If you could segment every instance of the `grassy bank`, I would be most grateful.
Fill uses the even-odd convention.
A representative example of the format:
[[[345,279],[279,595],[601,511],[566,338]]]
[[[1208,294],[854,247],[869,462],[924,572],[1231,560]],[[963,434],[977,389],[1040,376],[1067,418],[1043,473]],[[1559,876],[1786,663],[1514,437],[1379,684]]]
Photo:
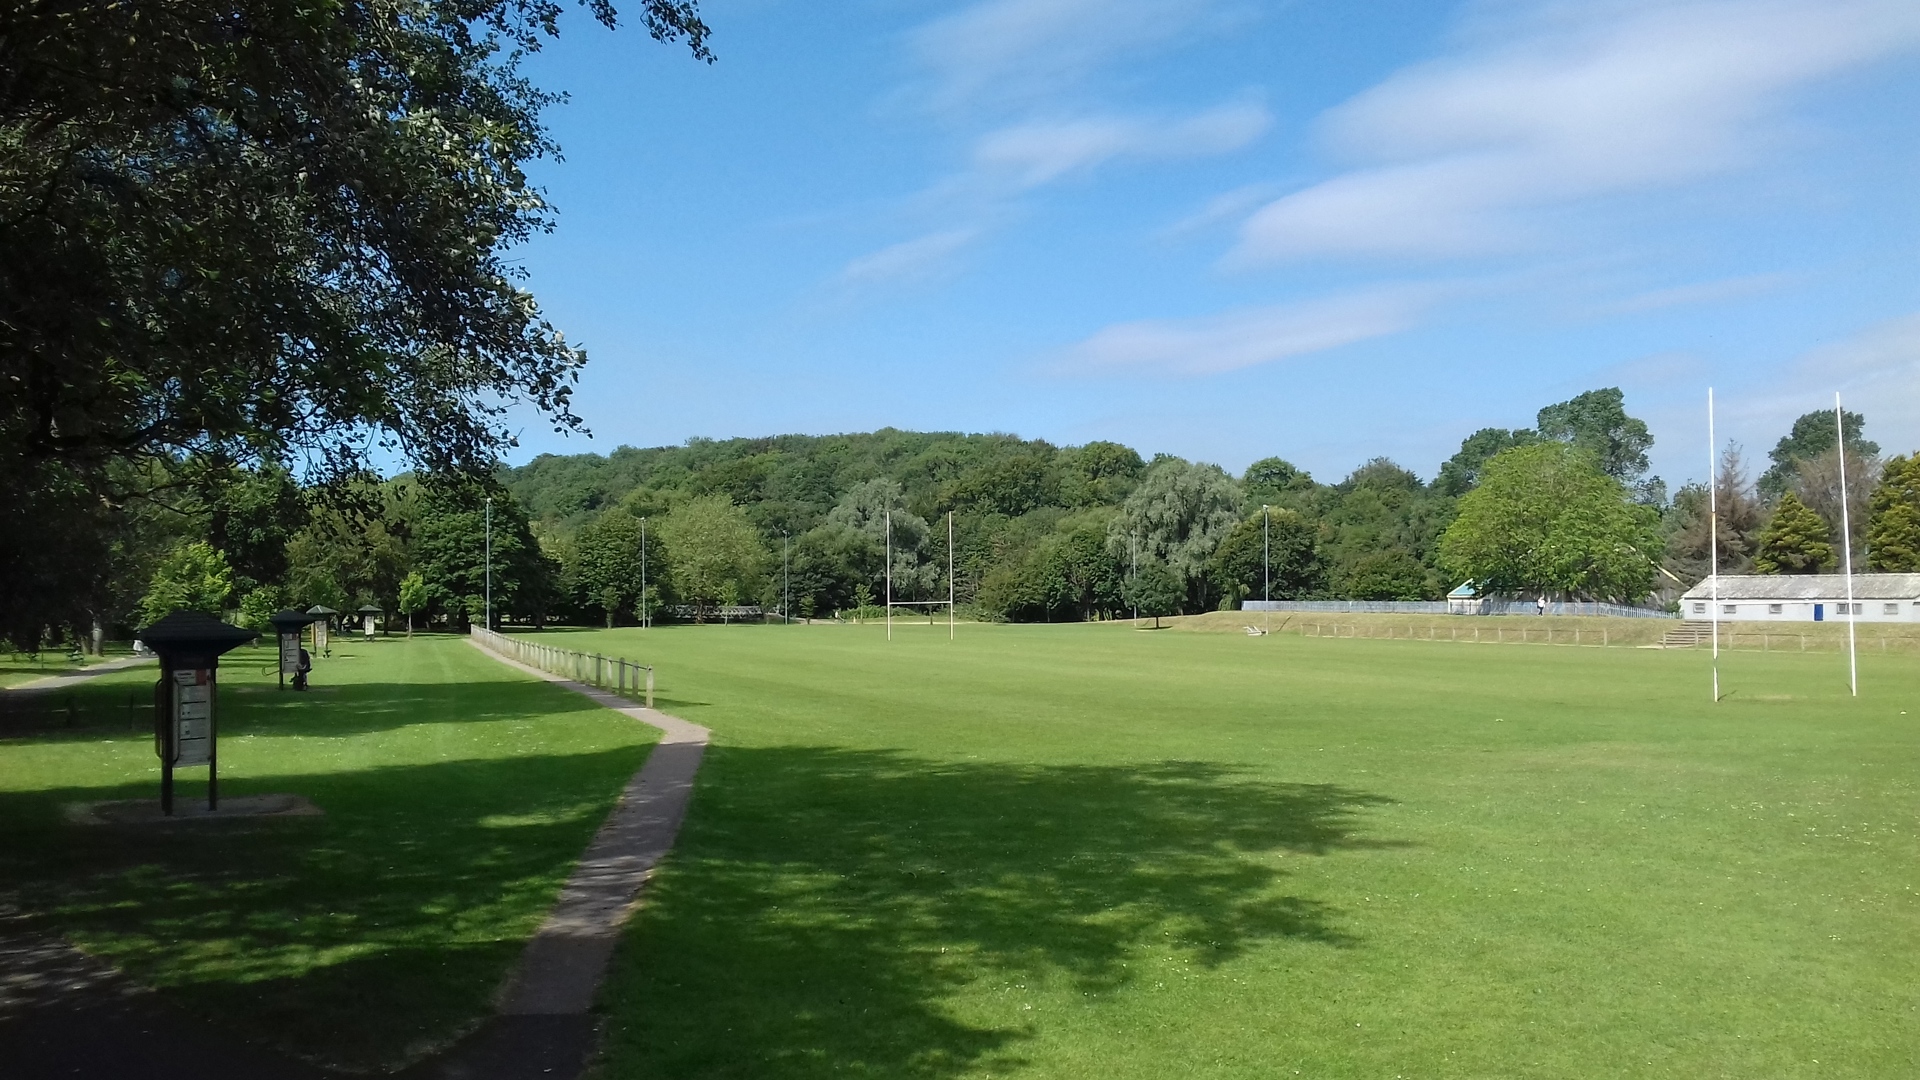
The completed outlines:
[[[1830,654],[1732,653],[1721,661],[1728,700],[1711,703],[1703,651],[1456,647],[1417,641],[1136,632],[1114,626],[969,627],[950,645],[941,629],[764,626],[546,633],[544,639],[659,664],[661,705],[716,731],[682,840],[633,925],[608,992],[608,1077],[1566,1077],[1882,1077],[1920,1072],[1915,1040],[1920,802],[1920,666],[1911,657],[1864,655],[1859,700]]]
[[[238,1038],[260,1038],[322,1062],[365,1069],[418,1056],[458,1034],[488,1011],[491,995],[653,738],[652,730],[499,665],[456,638],[341,642],[316,668],[312,694],[277,691],[270,651],[249,647],[221,663],[221,788],[223,797],[283,791],[307,796],[325,812],[318,818],[121,828],[66,825],[61,808],[77,801],[156,797],[158,782],[148,716],[152,668],[107,674],[60,693],[61,709],[0,701],[0,812],[8,837],[0,852],[0,904],[25,916],[21,928],[59,934],[153,986],[176,1005],[213,1019]],[[183,771],[180,799],[204,798],[204,769]]]

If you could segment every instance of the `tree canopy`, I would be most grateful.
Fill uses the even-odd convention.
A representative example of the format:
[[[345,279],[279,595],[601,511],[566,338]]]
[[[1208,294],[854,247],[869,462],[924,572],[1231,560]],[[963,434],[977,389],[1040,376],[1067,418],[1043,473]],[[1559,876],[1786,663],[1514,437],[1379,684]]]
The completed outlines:
[[[1827,524],[1790,491],[1782,495],[1768,524],[1760,531],[1752,569],[1759,574],[1816,574],[1833,559],[1835,549],[1827,540],[1829,533]]]
[[[30,571],[66,584],[57,603],[17,568],[11,541],[0,541],[0,606],[21,622],[68,620],[102,604],[99,549],[120,505],[146,491],[111,466],[150,460],[225,466],[291,463],[316,476],[352,475],[374,454],[401,457],[430,471],[485,477],[512,437],[504,412],[522,402],[560,429],[578,428],[570,394],[584,355],[543,317],[506,252],[554,220],[525,166],[556,151],[540,115],[554,99],[520,74],[520,59],[556,33],[562,7],[554,0],[376,0],[350,5],[201,0],[95,5],[57,0],[0,7],[0,385],[0,504],[22,515],[0,531],[43,548]],[[689,0],[639,0],[640,21],[655,38],[683,40],[704,59],[708,32]],[[588,0],[593,17],[611,27],[616,15],[608,0]],[[243,579],[262,569],[236,558]]]
[[[1871,517],[1866,536],[1868,569],[1877,572],[1920,572],[1920,451],[1912,455],[1895,456],[1886,463],[1880,482],[1873,491],[1870,507]]]
[[[1624,602],[1636,601],[1651,589],[1658,540],[1654,510],[1628,503],[1625,485],[1601,469],[1591,453],[1563,443],[1545,443],[1507,450],[1488,461],[1480,484],[1460,500],[1459,514],[1441,539],[1441,563],[1461,578],[1479,582],[1483,591],[1540,592]]]

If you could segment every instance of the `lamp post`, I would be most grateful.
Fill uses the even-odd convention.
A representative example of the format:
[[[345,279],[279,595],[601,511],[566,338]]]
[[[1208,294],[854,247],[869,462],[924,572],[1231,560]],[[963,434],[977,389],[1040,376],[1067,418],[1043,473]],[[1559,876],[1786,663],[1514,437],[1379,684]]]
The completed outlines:
[[[782,529],[783,543],[783,592],[781,609],[783,618],[783,625],[790,624],[790,535]]]
[[[1270,603],[1271,599],[1270,542],[1270,520],[1269,507],[1263,503],[1262,509],[1263,525],[1263,573],[1264,577],[1263,600]]]
[[[644,516],[640,518],[641,534],[640,557],[641,588],[640,601],[640,618],[642,628],[650,626],[647,586],[647,561],[646,528],[647,520]]]
[[[493,630],[491,616],[491,535],[492,499],[489,495],[486,499],[485,510],[485,589],[484,612],[485,628],[489,631]]]

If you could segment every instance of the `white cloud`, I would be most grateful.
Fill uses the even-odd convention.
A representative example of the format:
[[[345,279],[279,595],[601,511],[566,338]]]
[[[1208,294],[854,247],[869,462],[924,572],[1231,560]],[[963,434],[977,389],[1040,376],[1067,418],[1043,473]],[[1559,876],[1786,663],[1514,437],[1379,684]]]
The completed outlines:
[[[1783,94],[1807,83],[1920,47],[1920,5],[1910,0],[1725,0],[1705,3],[1600,6],[1584,18],[1551,8],[1556,18],[1532,20],[1519,39],[1404,70],[1325,115],[1322,129],[1331,148],[1361,166],[1269,204],[1247,220],[1233,260],[1244,263],[1313,255],[1459,256],[1531,243],[1525,210],[1693,180],[1750,162],[1769,133],[1764,122]]]
[[[985,0],[921,27],[913,36],[914,52],[933,77],[932,101],[944,108],[977,101],[1020,102],[1060,92],[1112,60],[1181,37],[1213,21],[1216,0]]]
[[[844,284],[867,285],[893,284],[923,279],[936,272],[954,256],[979,236],[978,229],[963,228],[936,232],[889,246],[851,260],[841,271],[839,278]]]
[[[1018,186],[1032,187],[1121,158],[1166,159],[1223,154],[1242,148],[1263,134],[1272,122],[1265,106],[1252,102],[1229,103],[1182,118],[1094,117],[1063,121],[1036,121],[1000,129],[981,138],[973,151],[976,166],[991,173],[1009,174]]]
[[[1796,280],[1795,276],[1782,273],[1761,273],[1677,286],[1643,292],[1606,305],[1601,309],[1608,313],[1636,313],[1680,307],[1712,304],[1759,295],[1782,288]]]
[[[1425,286],[1394,286],[1342,294],[1302,302],[1241,309],[1193,319],[1132,321],[1112,325],[1063,351],[1058,367],[1072,373],[1142,372],[1151,374],[1200,375],[1227,372],[1311,354],[1408,330],[1438,297],[1436,288]]]

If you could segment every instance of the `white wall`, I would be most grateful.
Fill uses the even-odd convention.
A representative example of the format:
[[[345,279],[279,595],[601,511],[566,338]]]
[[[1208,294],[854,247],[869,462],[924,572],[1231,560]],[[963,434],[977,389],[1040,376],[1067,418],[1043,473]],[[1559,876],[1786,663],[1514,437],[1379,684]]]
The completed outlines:
[[[1844,598],[1788,601],[1771,601],[1722,598],[1718,617],[1722,620],[1745,621],[1813,622],[1815,603],[1823,605],[1825,621],[1845,623]],[[1856,600],[1859,607],[1855,622],[1920,622],[1920,601]],[[1682,617],[1688,620],[1703,621],[1714,618],[1711,601],[1697,600],[1682,600]],[[1889,605],[1895,609],[1891,614],[1886,610]]]

